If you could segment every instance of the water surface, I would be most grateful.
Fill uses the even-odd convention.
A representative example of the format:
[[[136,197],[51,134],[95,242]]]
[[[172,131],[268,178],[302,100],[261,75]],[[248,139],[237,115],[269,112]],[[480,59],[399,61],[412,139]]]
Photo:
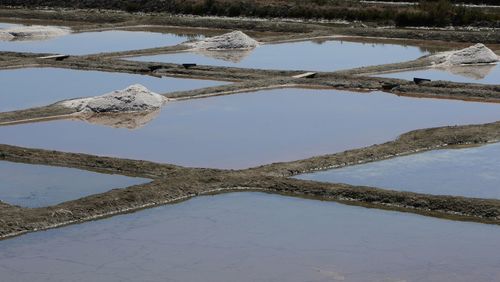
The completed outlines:
[[[19,26],[16,24],[4,23],[0,23],[0,29],[9,28],[16,26]]]
[[[2,161],[0,161],[0,200],[7,203],[31,208],[38,207],[49,206],[90,195],[102,193],[115,188],[123,188],[134,185],[146,183],[150,181],[148,179],[98,173],[82,170],[70,168],[25,164]]]
[[[431,194],[463,196],[481,198],[495,198],[500,199],[500,144],[493,144],[475,148],[438,150],[412,155],[399,157],[387,160],[336,169],[298,176],[297,178],[327,182],[346,183],[356,185],[372,186],[397,190]]]
[[[427,53],[417,47],[387,44],[356,43],[330,40],[331,41],[313,41],[290,43],[262,45],[252,51],[242,52],[231,51],[227,52],[205,52],[201,54],[189,52],[175,54],[148,56],[134,58],[131,60],[177,63],[195,63],[203,65],[226,66],[249,68],[290,70],[307,70],[332,71],[357,67],[400,62],[415,59]]]
[[[414,77],[431,79],[432,80],[442,80],[465,83],[497,84],[500,84],[500,64],[495,65],[475,66],[474,67],[468,66],[461,66],[446,70],[434,69],[417,70],[397,73],[393,73],[378,75],[377,76],[383,77],[404,79],[409,80],[413,80]]]
[[[77,55],[91,54],[105,52],[112,52],[151,48],[176,45],[188,40],[202,37],[202,35],[194,35],[190,36],[171,33],[165,33],[138,31],[114,30],[109,31],[74,33],[43,40],[21,41],[0,41],[0,51],[32,52],[33,53],[53,53]]]
[[[223,96],[169,103],[148,123],[134,130],[114,128],[75,121],[56,121],[0,127],[0,143],[29,147],[112,156],[199,167],[232,168],[243,168],[280,161],[287,161],[363,147],[392,140],[402,133],[416,129],[448,125],[486,123],[500,120],[500,104],[493,104],[452,100],[402,97],[380,92],[360,93],[331,90],[279,89],[227,96]]]
[[[111,281],[301,281],[374,281],[441,282],[498,281],[500,277],[500,227],[496,226],[443,220],[410,214],[346,206],[331,202],[325,202],[254,193],[241,193],[196,198],[189,201],[98,221],[30,234],[0,242],[0,272],[4,281]]]
[[[44,106],[56,102],[67,99],[100,95],[116,90],[123,89],[133,84],[142,84],[152,91],[160,93],[194,89],[224,84],[220,82],[189,79],[170,78],[166,77],[160,78],[145,75],[91,71],[50,68],[24,68],[22,69],[0,70],[0,85],[2,85],[2,90],[0,94],[0,111],[7,111],[32,107],[37,106]]]

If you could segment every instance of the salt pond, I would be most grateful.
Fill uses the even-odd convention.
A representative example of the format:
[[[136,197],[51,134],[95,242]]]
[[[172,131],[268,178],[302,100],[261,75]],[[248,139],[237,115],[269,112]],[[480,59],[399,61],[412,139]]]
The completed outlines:
[[[493,198],[500,199],[500,144],[493,144],[480,147],[461,149],[450,149],[433,151],[375,162],[303,175],[296,177],[302,179],[329,182],[346,183],[354,185],[364,185],[420,193],[450,195],[483,198]]]
[[[401,134],[411,130],[438,126],[494,122],[500,120],[500,104],[471,102],[437,99],[400,97],[382,92],[360,93],[333,90],[279,89],[242,94],[168,103],[151,122],[135,130],[122,129],[95,125],[77,121],[56,121],[0,127],[0,143],[22,146],[154,161],[188,166],[226,168],[244,168],[279,161],[287,161],[363,147],[392,140]]]
[[[0,272],[4,281],[253,281],[454,281],[497,281],[500,277],[500,257],[497,252],[500,245],[500,227],[473,223],[449,221],[410,214],[369,209],[326,202],[255,193],[240,193],[200,197],[182,203],[48,231],[29,234],[0,242]]]
[[[10,28],[16,26],[17,26],[19,25],[7,23],[1,23],[0,21],[0,29],[6,28]]]
[[[25,207],[39,207],[48,206],[94,194],[102,193],[115,188],[123,188],[134,185],[146,183],[150,181],[148,179],[98,173],[82,170],[69,168],[38,165],[25,164],[0,161],[0,201]]]
[[[0,41],[0,51],[32,52],[33,53],[55,53],[75,55],[80,55],[107,52],[125,51],[130,50],[150,48],[176,45],[187,40],[204,37],[200,34],[186,35],[180,35],[173,33],[165,33],[138,31],[116,30],[110,30],[106,31],[94,32],[73,33],[58,37],[51,38],[44,40],[20,41]],[[0,28],[5,28],[9,26],[0,26]]]
[[[307,70],[332,71],[364,66],[401,62],[415,59],[428,53],[416,47],[389,44],[369,43],[359,43],[330,40],[328,41],[313,41],[277,44],[264,45],[250,51],[202,51],[203,53],[188,52],[175,54],[148,56],[134,58],[130,60],[178,63],[195,63],[203,65],[226,66],[249,68],[294,70]]]
[[[497,84],[500,84],[500,65],[496,65],[477,66],[459,66],[451,68],[447,70],[441,69],[432,69],[418,70],[396,73],[392,73],[376,75],[380,77],[397,78],[401,79],[412,80],[416,77],[421,78],[425,78],[433,80],[444,80],[465,83]]]
[[[44,106],[56,102],[67,99],[100,95],[116,90],[125,88],[133,84],[141,84],[155,92],[162,93],[175,91],[188,90],[224,84],[222,82],[188,79],[170,78],[166,77],[160,78],[144,75],[90,71],[49,68],[24,68],[22,69],[0,70],[0,85],[2,85],[2,91],[0,94],[0,111],[7,111],[32,107],[37,106]]]

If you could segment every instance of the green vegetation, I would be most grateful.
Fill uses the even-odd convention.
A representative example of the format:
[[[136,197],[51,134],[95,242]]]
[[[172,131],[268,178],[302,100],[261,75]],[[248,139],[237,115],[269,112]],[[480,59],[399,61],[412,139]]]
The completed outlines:
[[[450,0],[437,0],[439,1],[422,0],[415,8],[403,11],[398,13],[395,19],[395,23],[399,26],[445,26],[452,25],[456,26],[477,25],[484,25],[484,23],[496,23],[498,27],[499,15],[497,14],[488,14],[478,9],[468,8],[462,5],[457,6],[452,4]]]
[[[484,5],[493,5],[500,6],[500,2],[497,0],[449,0],[454,4],[465,4]],[[417,3],[420,1],[418,0],[371,0],[369,1],[382,2],[412,2]]]
[[[380,24],[395,24],[399,26],[425,26],[470,25],[500,27],[500,9],[484,9],[453,5],[451,0],[425,0],[416,5],[406,6],[362,3],[357,1],[341,0],[110,0],[104,1],[96,0],[0,0],[0,5],[5,5],[31,7],[44,7],[87,8],[121,10],[131,12],[163,12],[177,14],[207,15],[236,17],[240,16],[270,18],[287,18],[326,19],[331,20],[336,19],[354,21],[376,22]]]

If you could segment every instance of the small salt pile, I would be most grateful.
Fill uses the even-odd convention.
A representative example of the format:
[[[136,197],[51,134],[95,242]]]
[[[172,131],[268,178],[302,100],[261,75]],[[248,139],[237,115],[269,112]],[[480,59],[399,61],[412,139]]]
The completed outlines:
[[[160,108],[169,100],[163,96],[150,91],[145,87],[139,84],[135,84],[123,90],[119,90],[99,96],[87,98],[76,99],[64,101],[59,103],[60,105],[74,109],[80,112],[105,113],[139,112],[156,110]]]
[[[4,29],[0,29],[0,40],[41,40],[54,37],[61,36],[68,34],[71,32],[68,28],[55,27],[49,26],[39,26],[36,25],[32,26],[21,26]]]
[[[444,52],[433,55],[428,57],[433,61],[434,65],[440,67],[463,65],[484,64],[490,64],[499,62],[499,58],[491,49],[480,43],[475,45],[474,45],[467,48],[455,51]]]
[[[234,31],[232,32],[217,36],[208,38],[199,41],[186,43],[184,44],[194,49],[203,50],[247,50],[255,48],[259,46],[259,42],[250,37],[244,33],[240,31]]]

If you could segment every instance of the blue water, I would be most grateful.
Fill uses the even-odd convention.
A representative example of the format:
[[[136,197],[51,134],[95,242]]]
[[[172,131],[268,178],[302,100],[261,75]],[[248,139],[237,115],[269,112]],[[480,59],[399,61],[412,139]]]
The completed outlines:
[[[297,178],[326,182],[349,183],[347,184],[372,186],[397,190],[431,194],[450,195],[483,198],[493,198],[500,199],[500,143],[486,146],[463,149],[452,149],[432,151],[413,155],[404,156],[386,160],[298,176]]]
[[[242,55],[241,61],[237,62],[218,59],[203,55],[190,52],[174,54],[148,56],[132,58],[132,60],[177,63],[196,63],[202,65],[229,66],[235,67],[269,69],[292,70],[307,70],[332,71],[364,66],[401,62],[415,59],[428,53],[416,47],[388,44],[355,43],[351,42],[335,41],[308,41],[303,42],[276,44],[264,45]],[[234,56],[235,51],[225,52],[218,51],[211,53],[217,56],[228,54]]]
[[[141,84],[153,91],[161,93],[201,88],[223,84],[220,82],[190,79],[168,78],[169,77],[158,78],[150,76],[124,73],[117,73],[48,68],[22,68],[24,69],[0,70],[0,85],[2,85],[2,90],[0,94],[0,111],[8,111],[33,107],[36,106],[43,106],[67,99],[100,95],[116,90],[123,89],[133,84]]]
[[[38,165],[24,164],[0,161],[0,201],[25,207],[38,207],[49,206],[90,195],[102,193],[115,188],[125,188],[129,186],[151,182],[148,179],[98,173],[82,170],[69,168]]]
[[[500,226],[449,221],[409,214],[342,205],[332,202],[324,202],[256,193],[240,193],[200,197],[182,203],[53,230],[25,235],[0,242],[0,272],[4,281],[30,282],[57,281],[193,281],[288,281],[292,282],[315,281],[409,281],[443,282],[496,281],[500,278]]]
[[[15,24],[4,23],[0,23],[0,29],[6,28],[10,28],[15,26],[19,26]]]
[[[381,92],[361,93],[331,90],[291,89],[277,89],[257,92],[168,103],[154,119],[142,127],[132,130],[107,127],[78,121],[56,121],[0,127],[0,143],[22,146],[144,160],[188,166],[223,168],[245,168],[280,161],[288,161],[363,147],[392,140],[402,133],[417,129],[449,125],[486,123],[500,120],[500,104],[495,104],[437,99],[402,97]]]

